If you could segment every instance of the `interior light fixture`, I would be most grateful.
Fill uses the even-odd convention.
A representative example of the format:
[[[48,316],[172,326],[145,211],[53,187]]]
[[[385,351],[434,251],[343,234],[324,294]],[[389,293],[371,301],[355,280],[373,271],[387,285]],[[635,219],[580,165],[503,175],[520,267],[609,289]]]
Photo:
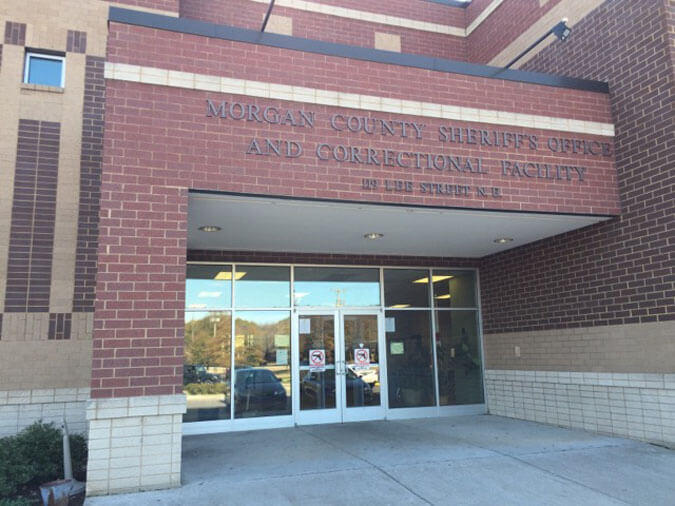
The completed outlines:
[[[394,304],[396,305],[388,306],[389,309],[394,309],[407,308],[411,306],[410,304]]]
[[[455,276],[449,275],[436,275],[432,276],[432,278],[433,283],[453,278]],[[429,283],[429,279],[428,277],[424,277],[413,281],[413,283]]]
[[[368,233],[364,234],[364,238],[370,240],[375,240],[379,239],[383,237],[383,235],[382,233],[370,232],[372,233]]]
[[[440,300],[446,300],[451,298],[451,294],[444,294],[442,295],[436,296],[433,298]]]
[[[221,230],[221,227],[213,225],[207,225],[199,227],[199,230],[205,232],[217,232]]]
[[[515,239],[508,237],[504,237],[502,238],[498,238],[493,241],[494,242],[498,244],[504,244],[512,242]]]
[[[221,271],[213,278],[216,280],[232,280],[232,272],[230,271]],[[235,275],[235,280],[239,280],[244,277],[247,273],[242,271],[237,271]]]

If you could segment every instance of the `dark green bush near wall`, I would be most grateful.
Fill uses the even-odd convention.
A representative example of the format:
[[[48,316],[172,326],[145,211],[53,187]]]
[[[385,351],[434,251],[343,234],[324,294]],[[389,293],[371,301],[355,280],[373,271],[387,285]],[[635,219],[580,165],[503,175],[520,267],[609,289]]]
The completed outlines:
[[[63,478],[63,461],[62,432],[52,424],[45,424],[41,422],[36,422],[15,436],[0,438],[0,506],[11,505],[30,504],[30,502],[22,502],[21,496],[34,495],[41,484]],[[86,475],[87,447],[85,438],[80,435],[70,435],[70,443],[74,478],[84,482]]]

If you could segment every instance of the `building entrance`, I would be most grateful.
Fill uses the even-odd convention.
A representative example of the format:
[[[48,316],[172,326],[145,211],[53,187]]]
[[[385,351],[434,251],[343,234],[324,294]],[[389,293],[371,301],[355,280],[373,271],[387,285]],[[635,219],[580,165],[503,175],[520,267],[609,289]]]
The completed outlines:
[[[332,423],[379,419],[383,419],[385,415],[383,401],[386,384],[379,352],[384,346],[381,312],[341,309],[330,311],[300,311],[295,314],[293,329],[294,348],[299,351],[295,360],[298,375],[294,397],[298,404],[294,410],[297,424]]]
[[[233,264],[212,262],[188,263],[186,285],[183,384],[188,406],[183,431],[187,434],[282,427],[297,424],[333,423],[484,412],[480,332],[476,272],[470,269],[262,264]]]

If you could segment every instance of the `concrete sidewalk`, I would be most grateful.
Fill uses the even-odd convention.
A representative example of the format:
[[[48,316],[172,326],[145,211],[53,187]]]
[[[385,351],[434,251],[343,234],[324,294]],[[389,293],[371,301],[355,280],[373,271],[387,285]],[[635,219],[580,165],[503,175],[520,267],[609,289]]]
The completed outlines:
[[[89,499],[86,503],[91,506],[160,504],[165,505],[362,505],[367,506],[400,504],[485,505],[598,505],[614,504],[675,505],[675,451],[629,440],[493,416],[483,415],[462,417],[370,422],[185,437],[183,443],[183,488],[177,489]]]

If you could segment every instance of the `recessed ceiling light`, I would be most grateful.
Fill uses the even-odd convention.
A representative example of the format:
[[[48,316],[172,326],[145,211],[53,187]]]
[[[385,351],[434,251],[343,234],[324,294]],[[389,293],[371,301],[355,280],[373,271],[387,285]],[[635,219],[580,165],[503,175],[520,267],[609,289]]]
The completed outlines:
[[[435,296],[435,299],[442,300],[446,300],[451,298],[451,294],[442,294],[444,295]]]
[[[372,233],[368,233],[364,234],[364,238],[370,240],[375,240],[379,239],[383,237],[383,234],[381,233],[370,232]]]
[[[433,283],[453,278],[455,276],[449,275],[436,275],[432,276],[432,278]],[[428,277],[424,277],[413,281],[413,283],[426,283],[430,282]]]
[[[199,227],[199,230],[205,232],[216,232],[221,230],[221,227],[213,225],[207,225]]]
[[[231,271],[221,271],[213,278],[216,280],[230,280],[232,279],[232,275]],[[237,271],[235,275],[235,280],[239,280],[245,276],[246,272],[241,271]]]
[[[397,309],[400,308],[407,308],[411,306],[410,304],[395,304],[387,307]]]
[[[505,244],[513,241],[515,239],[507,237],[502,237],[504,238],[498,238],[494,240],[495,243],[500,244]]]

